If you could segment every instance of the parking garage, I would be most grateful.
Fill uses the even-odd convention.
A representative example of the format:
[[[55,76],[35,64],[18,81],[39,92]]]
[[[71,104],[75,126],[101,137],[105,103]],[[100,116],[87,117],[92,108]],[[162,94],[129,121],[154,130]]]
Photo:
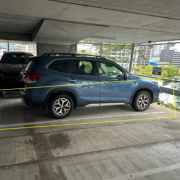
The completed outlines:
[[[178,180],[180,172],[179,155],[180,115],[176,108],[176,103],[171,109],[153,102],[146,111],[141,112],[132,110],[131,106],[120,103],[92,104],[85,107],[79,107],[72,112],[71,116],[64,119],[52,119],[44,109],[24,105],[17,91],[5,90],[0,98],[0,179],[32,179],[36,180],[63,179],[110,179],[114,180],[125,179],[173,179]],[[179,7],[177,1],[167,2],[160,1],[156,2],[152,1],[145,2],[141,1],[134,2],[130,1],[105,1],[93,2],[68,0],[70,1],[14,1],[8,0],[1,1],[0,10],[0,39],[12,41],[25,41],[37,43],[37,54],[60,52],[58,53],[76,53],[78,41],[83,40],[114,43],[124,43],[131,44],[132,53],[134,45],[142,43],[177,40],[179,39]],[[173,88],[161,87],[161,95],[165,94],[164,97],[171,95],[174,99],[179,93],[175,86]],[[129,61],[129,72],[132,68],[133,53]],[[172,78],[167,78],[173,84],[179,83]]]

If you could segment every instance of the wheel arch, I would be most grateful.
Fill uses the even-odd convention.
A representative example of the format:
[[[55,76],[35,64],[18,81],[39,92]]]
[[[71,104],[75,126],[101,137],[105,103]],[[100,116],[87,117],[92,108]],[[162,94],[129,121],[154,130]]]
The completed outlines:
[[[154,94],[152,89],[148,87],[139,87],[141,88],[137,88],[133,93],[130,100],[130,104],[131,104],[138,93],[142,91],[146,91],[149,92],[149,93],[151,97],[151,104],[153,102]]]
[[[57,88],[59,89],[55,89],[49,92],[44,102],[43,107],[45,110],[47,107],[48,103],[53,96],[54,98],[54,96],[62,94],[69,95],[72,99],[74,103],[74,108],[78,107],[77,106],[78,101],[78,97],[76,93],[72,90],[67,89],[65,88],[61,89]]]

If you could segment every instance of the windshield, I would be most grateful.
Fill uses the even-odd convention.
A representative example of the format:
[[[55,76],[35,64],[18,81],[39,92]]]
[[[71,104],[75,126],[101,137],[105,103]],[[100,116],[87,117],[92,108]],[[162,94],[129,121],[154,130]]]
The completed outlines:
[[[17,53],[18,54],[9,53],[5,53],[2,58],[1,61],[1,63],[6,63],[21,64],[27,64],[28,62],[28,57],[25,56],[25,54]]]

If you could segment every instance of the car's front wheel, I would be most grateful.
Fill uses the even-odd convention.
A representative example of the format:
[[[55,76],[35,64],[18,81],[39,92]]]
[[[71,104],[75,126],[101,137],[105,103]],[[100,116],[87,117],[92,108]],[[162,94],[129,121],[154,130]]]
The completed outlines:
[[[74,107],[74,103],[71,97],[67,95],[59,95],[52,97],[48,104],[48,110],[50,115],[54,118],[58,119],[62,119],[68,117],[71,113]]]
[[[144,111],[148,108],[151,103],[151,97],[149,93],[150,92],[144,91],[142,91],[138,93],[135,97],[131,105],[134,110],[139,111]]]

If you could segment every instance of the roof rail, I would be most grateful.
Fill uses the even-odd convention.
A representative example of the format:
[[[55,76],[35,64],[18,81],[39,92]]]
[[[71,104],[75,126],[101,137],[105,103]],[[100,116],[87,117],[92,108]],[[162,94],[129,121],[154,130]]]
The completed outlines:
[[[44,53],[43,56],[67,56],[78,57],[83,56],[88,57],[92,57],[105,59],[105,58],[101,56],[91,55],[85,54],[81,54],[67,53]]]

